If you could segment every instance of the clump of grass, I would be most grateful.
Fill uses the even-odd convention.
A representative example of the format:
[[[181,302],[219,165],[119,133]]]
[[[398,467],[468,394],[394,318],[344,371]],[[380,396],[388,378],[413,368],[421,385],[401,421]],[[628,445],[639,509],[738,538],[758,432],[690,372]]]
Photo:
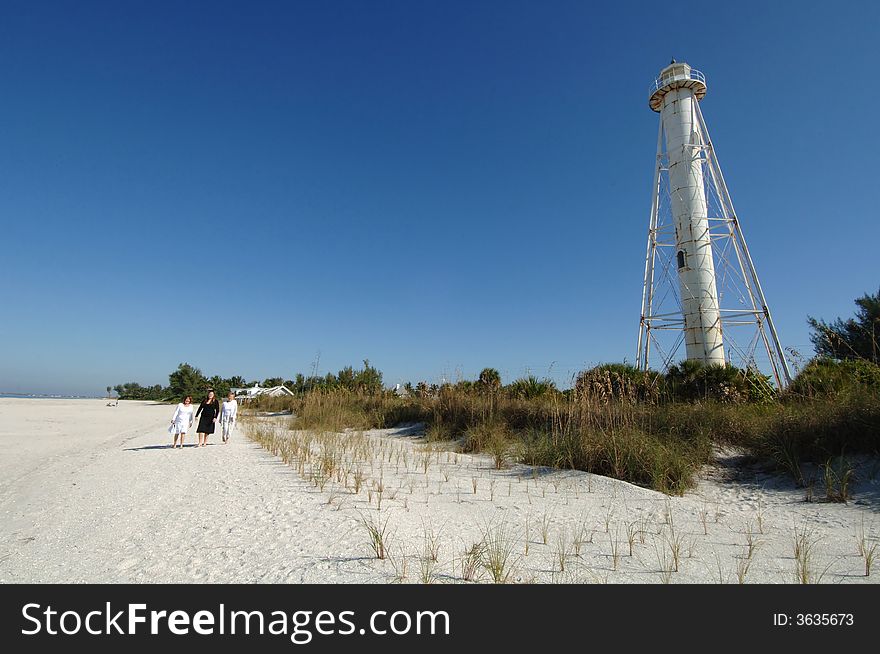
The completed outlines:
[[[684,535],[676,531],[674,523],[670,521],[668,528],[663,531],[664,540],[669,550],[670,555],[674,571],[679,572],[682,550],[684,543]]]
[[[318,489],[323,492],[326,484],[330,479],[331,477],[324,466],[319,460],[313,464],[311,475],[311,480]]]
[[[818,583],[825,574],[817,574],[815,566],[815,550],[819,539],[808,526],[795,527],[793,535],[793,553],[795,561],[795,576],[798,582],[802,584]]]
[[[627,540],[629,549],[629,556],[633,556],[633,552],[635,541],[639,534],[638,523],[636,522],[627,522],[626,525]]]
[[[375,489],[374,488],[377,498],[377,510],[381,511],[382,500],[384,495],[385,489],[384,480],[384,476],[382,473],[379,480],[376,484]]]
[[[668,549],[665,541],[659,542],[654,539],[653,545],[658,565],[662,583],[667,584],[671,582],[672,576],[676,569],[672,556]]]
[[[736,572],[737,578],[739,584],[744,584],[754,559],[755,549],[750,546],[746,548],[744,555],[739,558],[737,562],[737,568]]]
[[[495,469],[499,470],[505,468],[507,464],[507,458],[510,447],[510,438],[505,428],[500,425],[492,425],[488,427],[489,431],[481,448],[489,453],[492,457]]]
[[[462,444],[462,451],[467,452],[481,452],[487,450],[490,446],[491,442],[498,439],[499,437],[503,438],[503,434],[504,425],[498,420],[479,420],[468,426],[464,431],[464,438]]]
[[[389,542],[388,524],[390,516],[386,517],[383,523],[381,517],[371,514],[368,516],[360,515],[361,523],[368,535],[368,544],[377,559],[384,560],[387,555]]]
[[[616,571],[618,567],[620,552],[619,523],[617,524],[613,536],[609,530],[608,534],[610,546],[610,551],[612,562],[612,569]]]
[[[646,541],[646,536],[648,532],[648,520],[646,516],[642,516],[637,520],[638,525],[637,532],[640,544],[644,545]]]
[[[355,494],[359,494],[361,488],[365,479],[364,471],[359,467],[355,470],[353,477],[354,485],[353,489]]]
[[[482,568],[489,574],[494,583],[506,583],[512,574],[514,562],[514,541],[505,522],[501,522],[494,526],[488,525],[484,532],[480,563]]]
[[[745,534],[746,538],[747,556],[748,560],[752,558],[761,541],[758,540],[752,528],[752,524],[749,523]]]
[[[548,544],[550,527],[552,523],[552,511],[545,510],[542,516],[541,521],[541,530],[542,542],[545,546]]]
[[[567,530],[563,527],[557,534],[556,543],[554,551],[554,556],[559,568],[559,572],[564,573],[565,571],[567,559],[570,555],[570,550],[571,546],[569,542]]]
[[[804,501],[808,503],[812,503],[815,499],[814,495],[815,483],[815,477],[811,476],[810,478],[803,482],[805,491]]]
[[[586,520],[582,519],[579,523],[573,539],[573,545],[575,556],[580,558],[583,545],[587,543],[592,543],[593,533],[589,527]]]
[[[398,556],[393,556],[389,550],[387,553],[387,557],[393,568],[395,573],[395,581],[400,582],[407,580],[408,562],[408,558],[402,548],[401,549]]]
[[[376,426],[371,419],[369,414],[361,403],[356,401],[351,393],[332,392],[311,392],[303,397],[294,411],[295,415],[294,424],[297,429],[320,429],[336,432],[340,432],[347,427],[366,429]]]
[[[485,549],[485,542],[473,543],[464,553],[461,562],[461,571],[462,579],[466,581],[475,581],[478,569],[484,559]]]
[[[449,426],[442,422],[437,422],[428,426],[425,432],[425,438],[428,442],[433,443],[447,442],[453,439],[453,435]]]
[[[717,579],[719,584],[724,584],[727,580],[724,572],[724,568],[721,557],[717,551],[713,549],[713,554],[716,564]]]
[[[436,577],[435,573],[436,561],[429,556],[422,556],[420,559],[420,581],[424,584],[428,585],[433,583],[435,581]]]
[[[870,576],[878,545],[876,541],[865,547],[863,555],[865,563],[865,576],[868,577]]]
[[[850,497],[850,486],[854,473],[854,469],[844,456],[840,456],[833,459],[828,459],[822,468],[826,492],[826,499],[831,502],[845,503]]]
[[[424,556],[431,559],[435,564],[439,559],[440,543],[443,527],[435,528],[429,519],[429,522],[422,521],[423,529]]]
[[[862,518],[861,522],[856,531],[856,536],[858,547],[858,551],[860,555],[864,560],[865,564],[865,577],[870,576],[878,545],[877,541],[871,541],[868,536],[865,529],[864,518]]]
[[[800,450],[799,442],[796,437],[785,433],[777,437],[769,439],[763,447],[766,448],[779,467],[788,472],[797,485],[801,487],[805,486],[805,480],[801,464],[802,454]]]
[[[866,546],[868,541],[864,517],[862,517],[859,524],[855,529],[855,540],[856,538],[858,552],[860,556],[864,556]]]

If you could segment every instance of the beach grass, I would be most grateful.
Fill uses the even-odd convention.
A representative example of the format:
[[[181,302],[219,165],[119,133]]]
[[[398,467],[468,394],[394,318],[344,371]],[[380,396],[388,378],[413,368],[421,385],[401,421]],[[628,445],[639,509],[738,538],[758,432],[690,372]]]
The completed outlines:
[[[582,470],[626,481],[678,496],[693,485],[696,472],[712,459],[716,446],[735,447],[761,462],[788,473],[797,484],[806,488],[811,481],[803,472],[808,468],[819,470],[829,501],[846,501],[853,473],[843,456],[877,453],[876,433],[880,432],[880,388],[853,383],[828,389],[821,379],[796,383],[786,392],[752,397],[747,393],[730,394],[688,392],[685,400],[670,391],[658,392],[649,382],[652,377],[623,368],[621,373],[605,369],[582,374],[575,388],[564,392],[549,386],[528,393],[501,388],[489,391],[475,383],[447,384],[401,397],[388,391],[315,390],[296,397],[269,398],[254,407],[291,411],[291,429],[336,432],[421,423],[426,442],[452,451],[488,453],[499,470],[514,462],[532,466]],[[420,460],[426,476],[432,463],[428,454]]]

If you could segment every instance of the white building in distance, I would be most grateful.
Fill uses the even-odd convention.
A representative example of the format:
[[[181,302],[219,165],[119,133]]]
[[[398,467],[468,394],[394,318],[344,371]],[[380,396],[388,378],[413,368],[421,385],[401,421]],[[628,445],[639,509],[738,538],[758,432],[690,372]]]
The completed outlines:
[[[292,396],[296,395],[289,389],[283,385],[271,387],[262,387],[256,382],[253,387],[239,388],[233,388],[229,389],[235,394],[236,399],[241,400],[249,400],[261,396],[275,397]]]

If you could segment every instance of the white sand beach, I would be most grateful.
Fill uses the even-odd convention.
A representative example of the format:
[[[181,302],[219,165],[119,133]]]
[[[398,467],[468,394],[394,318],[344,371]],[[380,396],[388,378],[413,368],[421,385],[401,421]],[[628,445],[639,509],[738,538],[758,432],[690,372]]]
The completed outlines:
[[[0,582],[202,582],[355,583],[492,581],[489,567],[477,563],[471,575],[465,554],[474,544],[494,542],[505,553],[504,572],[509,582],[616,583],[796,583],[800,574],[793,544],[800,534],[807,577],[822,583],[877,583],[880,571],[867,576],[859,541],[870,549],[880,535],[880,476],[876,462],[863,462],[850,503],[804,502],[804,491],[782,478],[755,470],[739,471],[733,480],[725,467],[707,469],[696,489],[675,498],[618,481],[581,472],[534,470],[520,465],[496,471],[489,457],[458,454],[426,445],[412,429],[381,430],[341,436],[365,444],[346,469],[364,473],[358,493],[334,476],[321,487],[245,437],[240,428],[227,446],[215,434],[209,447],[199,449],[191,432],[186,449],[171,450],[166,429],[174,407],[143,402],[124,402],[109,408],[104,400],[0,399]],[[372,552],[363,520],[387,523],[388,558],[379,561]],[[286,419],[264,419],[264,425],[282,428]]]

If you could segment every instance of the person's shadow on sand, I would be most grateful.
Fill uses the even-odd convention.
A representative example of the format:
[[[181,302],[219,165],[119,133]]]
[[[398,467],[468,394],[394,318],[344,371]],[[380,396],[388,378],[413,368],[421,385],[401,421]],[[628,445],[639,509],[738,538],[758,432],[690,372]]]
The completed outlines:
[[[162,445],[151,445],[135,448],[125,448],[124,451],[156,450],[160,450],[175,449],[169,444],[164,444]],[[195,444],[191,444],[182,446],[187,449],[199,447]],[[208,443],[209,447],[210,446],[215,444]]]

